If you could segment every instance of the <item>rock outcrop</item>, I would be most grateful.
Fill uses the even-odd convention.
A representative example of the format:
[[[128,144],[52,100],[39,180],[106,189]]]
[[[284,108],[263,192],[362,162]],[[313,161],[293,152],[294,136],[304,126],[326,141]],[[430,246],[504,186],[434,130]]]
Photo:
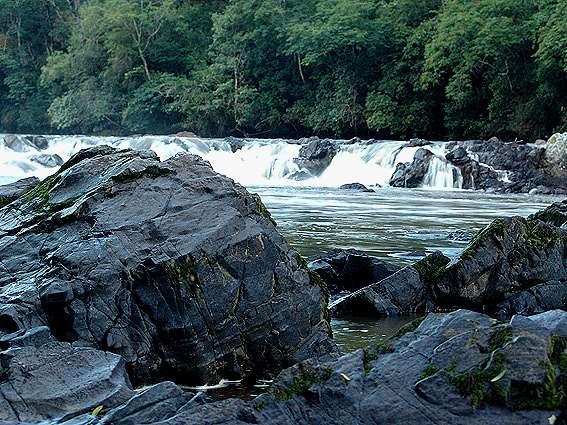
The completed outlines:
[[[435,307],[433,296],[430,285],[434,280],[436,273],[449,263],[449,259],[439,252],[435,252],[412,265],[399,270],[385,278],[337,300],[330,304],[330,309],[334,317],[349,316],[363,316],[376,317],[395,316],[417,314],[432,311]]]
[[[5,206],[12,202],[25,193],[29,191],[35,187],[40,183],[39,179],[35,177],[28,177],[9,184],[0,186],[0,208]]]
[[[79,347],[53,340],[49,327],[40,327],[3,336],[0,342],[0,362],[0,424],[29,423],[92,424],[104,416],[104,423],[121,424],[135,424],[152,423],[156,420],[173,416],[177,409],[196,401],[195,395],[184,391],[171,382],[163,382],[135,392],[131,386],[123,359],[118,355],[88,347]]]
[[[561,150],[562,143],[554,145],[553,140],[562,140],[560,135],[544,146],[533,146],[515,143],[506,143],[497,139],[490,141],[472,140],[468,141],[452,142],[447,146],[448,152],[447,159],[460,168],[463,176],[463,188],[478,189],[507,193],[538,193],[561,194],[567,193],[567,172],[563,171],[560,165],[561,161],[566,161],[564,154],[565,149]],[[496,170],[502,174],[506,173],[507,179],[502,178]]]
[[[311,279],[305,263],[277,231],[269,214],[259,199],[231,180],[214,172],[208,163],[195,156],[185,154],[161,163],[153,152],[121,150],[103,146],[78,152],[59,171],[0,211],[0,336],[47,325],[56,340],[116,353],[124,359],[134,384],[172,377],[188,383],[217,382],[221,378],[276,371],[296,361],[332,351],[327,318],[327,290],[319,280]]]
[[[418,187],[422,184],[434,155],[431,151],[420,147],[416,152],[412,163],[398,163],[389,183],[391,186],[395,187],[414,188]]]
[[[532,314],[555,308],[567,308],[567,230],[565,226],[567,219],[567,201],[554,204],[545,210],[526,218],[518,217],[498,219],[480,232],[458,258],[446,267],[434,284],[437,303],[447,306],[467,306],[477,309],[484,309],[506,315],[515,313]]]
[[[512,425],[561,423],[565,418],[567,384],[565,367],[567,324],[567,312],[555,311],[529,318],[517,316],[508,322],[499,322],[484,315],[464,310],[446,314],[432,314],[402,330],[390,341],[345,355],[337,360],[322,362],[308,360],[282,372],[268,392],[251,401],[229,400],[210,403],[189,402],[173,412],[157,409],[153,421],[166,425],[192,423],[206,425],[218,424],[309,425],[316,423],[351,425],[405,424],[409,425],[438,424],[471,425],[505,424]],[[111,409],[100,417],[101,423],[109,423],[115,412],[133,410],[132,406]],[[111,422],[122,424],[133,422]]]
[[[300,147],[299,157],[294,160],[304,173],[300,173],[295,176],[299,179],[312,177],[316,177],[322,174],[329,165],[334,157],[338,153],[339,148],[333,141],[326,139],[313,139]]]
[[[431,254],[411,265],[333,301],[330,306],[332,314],[336,317],[355,315],[374,317],[395,316],[458,308],[468,308],[480,311],[486,311],[501,317],[509,317],[514,314],[533,314],[555,309],[567,309],[567,200],[556,204],[527,218],[517,217],[497,219],[478,234],[459,256],[451,261],[439,252]],[[318,272],[331,288],[345,287],[328,262],[313,262],[311,267]],[[350,291],[357,286],[349,285]]]
[[[502,186],[502,182],[500,182],[498,173],[492,168],[482,164],[470,157],[466,149],[462,146],[457,146],[445,155],[447,160],[460,169],[462,179],[462,189],[491,189]]]

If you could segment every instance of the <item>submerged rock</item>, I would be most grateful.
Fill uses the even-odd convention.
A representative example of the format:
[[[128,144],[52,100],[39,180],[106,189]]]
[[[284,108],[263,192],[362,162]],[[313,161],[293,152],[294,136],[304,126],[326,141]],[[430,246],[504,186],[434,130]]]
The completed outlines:
[[[350,184],[345,184],[340,186],[339,188],[343,190],[357,191],[362,192],[373,193],[374,191],[373,190],[368,188],[364,185],[360,183],[348,183]]]
[[[173,377],[191,383],[214,382],[227,377],[238,377],[277,370],[298,360],[332,351],[326,307],[327,289],[319,280],[312,280],[304,262],[277,231],[269,214],[259,199],[231,180],[214,172],[208,163],[193,155],[182,155],[161,163],[153,152],[120,150],[103,146],[80,151],[61,167],[60,171],[0,211],[0,255],[3,272],[0,276],[0,335],[47,324],[58,341],[99,348],[122,356],[135,383]]]
[[[12,202],[25,193],[29,191],[35,187],[40,183],[39,179],[35,177],[28,177],[9,184],[0,186],[0,208],[5,206]]]
[[[434,155],[431,151],[420,147],[416,152],[412,163],[398,163],[389,183],[391,186],[396,187],[415,188],[421,185],[429,169],[430,163]]]
[[[313,261],[308,264],[309,269],[318,274],[327,286],[331,294],[335,294],[339,292],[346,291],[352,292],[371,284],[379,281],[391,275],[400,269],[400,267],[389,263],[379,258],[364,253],[364,252],[353,249],[343,250],[335,249]]]

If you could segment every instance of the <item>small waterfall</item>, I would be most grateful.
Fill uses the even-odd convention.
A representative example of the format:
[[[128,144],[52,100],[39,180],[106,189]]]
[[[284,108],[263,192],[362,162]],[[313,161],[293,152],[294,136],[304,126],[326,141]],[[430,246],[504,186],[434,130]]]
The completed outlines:
[[[26,142],[17,149],[6,147],[4,136],[0,134],[0,184],[33,175],[42,178],[54,173],[56,168],[43,165],[37,161],[37,157],[56,156],[65,161],[73,154],[82,149],[98,145],[109,145],[117,148],[152,149],[163,160],[184,152],[198,155],[209,161],[215,170],[246,186],[296,186],[337,187],[346,183],[358,182],[370,186],[374,185],[387,186],[398,162],[412,162],[418,147],[409,147],[405,141],[386,141],[349,143],[338,141],[340,148],[330,164],[320,176],[298,181],[292,177],[302,171],[295,160],[299,155],[301,146],[293,141],[260,139],[247,139],[232,147],[228,139],[210,139],[164,136],[103,137],[80,136],[45,136],[47,147],[41,150],[24,140],[24,136],[18,137]],[[422,187],[440,189],[460,188],[463,184],[459,170],[444,159],[445,144],[440,142],[423,147],[435,153]]]

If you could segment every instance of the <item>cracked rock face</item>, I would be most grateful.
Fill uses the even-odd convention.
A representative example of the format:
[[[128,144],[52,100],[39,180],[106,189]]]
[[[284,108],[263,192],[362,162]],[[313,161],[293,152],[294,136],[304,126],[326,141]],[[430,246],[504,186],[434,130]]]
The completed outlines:
[[[101,349],[122,355],[131,379],[137,383],[172,377],[187,383],[213,382],[221,378],[278,370],[292,362],[334,350],[328,334],[326,289],[311,279],[302,259],[288,247],[259,199],[231,180],[214,172],[208,163],[193,155],[178,156],[162,163],[149,151],[119,151],[104,146],[81,151],[61,167],[60,171],[0,211],[0,336],[45,325],[58,341]]]
[[[430,314],[421,323],[384,346],[372,347],[350,353],[332,361],[305,361],[283,371],[268,392],[249,402],[233,399],[210,403],[189,403],[170,416],[160,416],[161,424],[235,424],[306,425],[316,424],[357,425],[398,424],[402,425],[472,424],[481,425],[504,424],[510,425],[549,424],[554,416],[560,424],[564,414],[566,383],[561,361],[565,353],[566,312],[557,310],[530,318],[518,316],[508,322],[499,322],[485,315],[465,310],[460,310],[447,314]],[[101,423],[108,423],[104,416]]]

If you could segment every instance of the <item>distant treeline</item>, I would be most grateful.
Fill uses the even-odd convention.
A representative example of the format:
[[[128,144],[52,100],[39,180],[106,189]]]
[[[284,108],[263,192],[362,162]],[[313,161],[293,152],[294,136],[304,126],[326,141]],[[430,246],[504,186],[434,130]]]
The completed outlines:
[[[246,135],[295,137],[306,135],[345,137],[355,136],[451,138],[477,138],[493,136],[528,139],[543,138],[567,127],[567,0],[228,0],[0,0],[0,130],[12,132],[106,133],[170,133],[186,129],[204,136]]]

